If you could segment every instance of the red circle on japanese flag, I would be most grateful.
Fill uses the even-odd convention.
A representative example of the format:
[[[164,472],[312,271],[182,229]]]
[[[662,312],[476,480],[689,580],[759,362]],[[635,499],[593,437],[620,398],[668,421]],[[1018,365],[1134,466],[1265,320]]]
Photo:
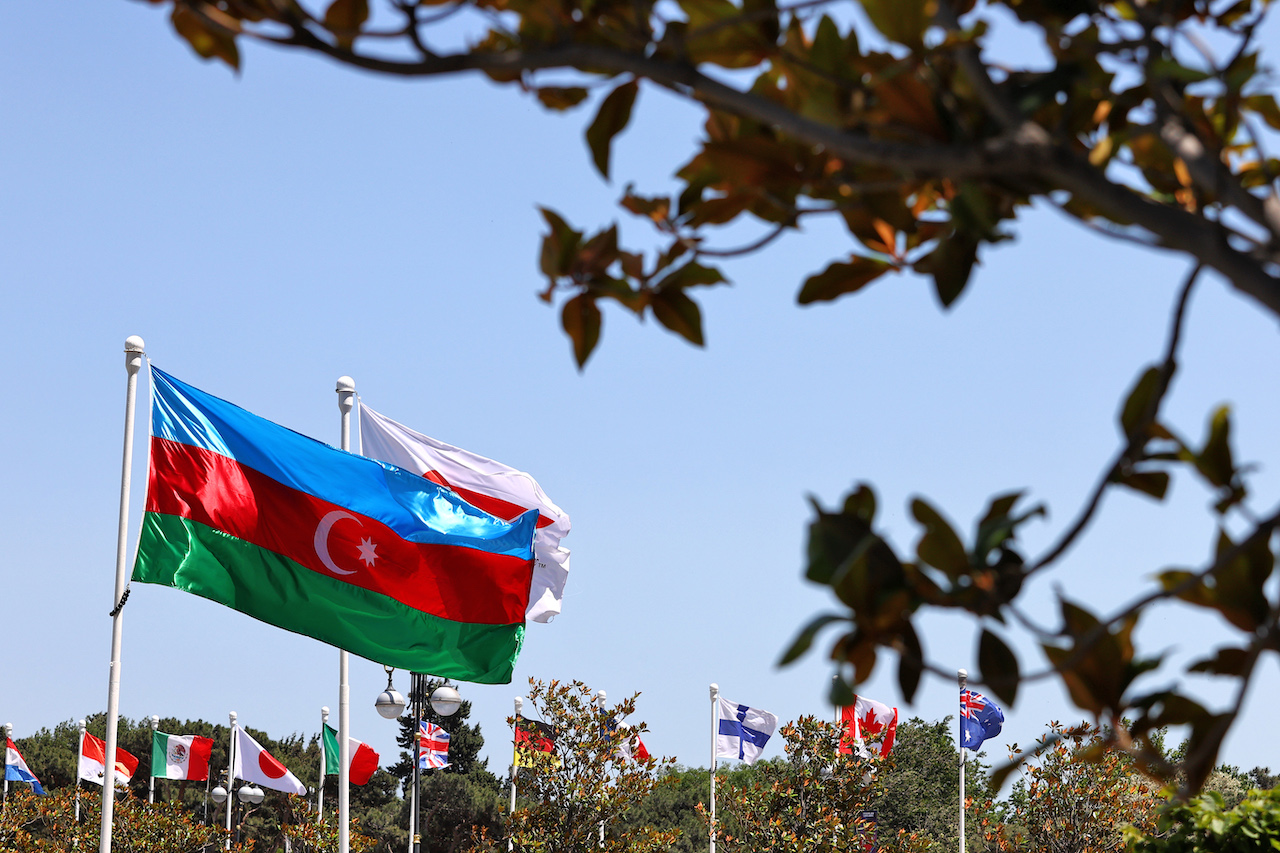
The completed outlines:
[[[273,779],[278,779],[283,777],[287,772],[286,768],[277,760],[264,750],[259,753],[258,760],[259,767],[266,776]]]

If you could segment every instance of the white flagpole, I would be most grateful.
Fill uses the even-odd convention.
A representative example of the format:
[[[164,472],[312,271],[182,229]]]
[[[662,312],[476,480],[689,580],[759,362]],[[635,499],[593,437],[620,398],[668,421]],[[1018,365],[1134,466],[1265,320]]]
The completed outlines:
[[[514,700],[515,721],[513,727],[513,754],[511,770],[510,814],[513,815],[516,807],[516,793],[518,770],[516,738],[523,705],[523,697],[517,696]],[[514,836],[508,838],[508,851],[513,850]]]
[[[127,373],[126,403],[114,594],[112,601],[112,633],[105,743],[105,768],[101,812],[100,853],[111,852],[115,779],[115,770],[118,736],[119,694],[122,635],[122,614],[128,578],[127,567],[127,533],[137,381],[144,357],[144,340],[137,336],[131,336],[125,340],[126,367]]]
[[[148,803],[154,804],[155,774],[154,776],[155,762],[155,734],[158,730],[159,718],[157,714],[150,717],[150,725],[153,732],[151,756],[151,770],[149,778],[149,792]]]
[[[11,737],[13,727],[11,723],[5,723],[3,727],[6,739],[6,750],[7,748],[7,742]],[[6,772],[3,784],[3,801],[7,804],[8,782],[8,775]]]
[[[231,842],[232,818],[232,811],[234,799],[233,790],[234,756],[235,756],[237,725],[237,714],[234,710],[229,713],[230,729],[230,742],[228,754],[226,814],[225,825],[227,833],[226,844],[226,849],[230,850]]]
[[[320,761],[318,795],[318,809],[317,824],[322,823],[324,792],[324,783],[326,772],[326,750],[324,737],[330,710],[327,706],[323,706],[321,710],[322,723],[320,748]]]
[[[709,830],[709,853],[715,853],[716,845],[716,802],[715,795],[717,760],[718,712],[719,689],[717,683],[712,683],[710,687],[711,709],[711,759],[709,809],[710,813]]]
[[[965,755],[966,751],[963,745],[963,713],[958,719],[958,731],[960,739],[959,790],[960,794],[959,805],[959,853],[965,853],[965,766],[966,760]],[[957,672],[961,698],[961,703],[963,708],[963,693],[966,687],[967,679],[967,670],[961,668]]]
[[[607,696],[606,691],[602,689],[597,691],[595,699],[598,710],[603,713],[604,712]],[[605,838],[605,822],[602,817],[599,823],[599,847],[603,849]],[[615,720],[616,728],[620,733],[621,727],[621,722]]]
[[[80,755],[83,751],[84,736],[87,729],[87,721],[81,718],[78,722],[79,737],[77,749],[76,787],[75,806],[75,821],[77,825],[77,833],[74,846],[78,846],[78,834],[80,815],[80,791],[81,787],[79,773],[79,759]]]
[[[339,751],[338,810],[339,826],[338,853],[349,853],[349,823],[350,715],[349,658],[347,650],[339,650],[339,727],[338,739]],[[350,417],[355,401],[355,382],[350,376],[342,376],[337,380],[335,389],[337,393],[340,413],[340,446],[343,451],[350,451]]]

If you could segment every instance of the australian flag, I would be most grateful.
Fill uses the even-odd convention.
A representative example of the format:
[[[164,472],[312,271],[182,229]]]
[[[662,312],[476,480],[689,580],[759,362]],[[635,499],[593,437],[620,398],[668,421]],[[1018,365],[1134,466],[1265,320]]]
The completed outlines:
[[[963,690],[960,695],[961,735],[961,747],[973,750],[978,749],[985,740],[995,737],[1001,732],[1004,719],[1003,712],[995,703],[978,693],[970,690]]]

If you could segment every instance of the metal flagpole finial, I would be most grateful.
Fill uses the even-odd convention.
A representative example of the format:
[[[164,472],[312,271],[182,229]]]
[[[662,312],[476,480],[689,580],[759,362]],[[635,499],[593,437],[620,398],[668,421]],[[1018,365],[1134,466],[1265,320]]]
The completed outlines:
[[[322,706],[321,711],[322,718],[322,722],[328,723],[327,722],[330,715],[330,710],[328,706]]]
[[[606,703],[607,694],[605,690],[602,689],[597,691],[595,698],[596,702],[598,708],[603,709]]]
[[[514,702],[515,714],[519,717],[522,713],[524,699],[522,696],[516,696]]]
[[[233,728],[235,726],[238,718],[237,712],[233,711],[229,711],[229,718],[230,724]]]
[[[158,715],[151,715],[149,719],[150,725],[154,732],[158,730],[158,728],[160,719]]]
[[[710,686],[710,697],[713,702],[719,697],[719,688],[717,683],[711,683]]]
[[[966,686],[968,674],[967,670],[962,668],[958,670],[957,675],[960,689],[964,690]]]

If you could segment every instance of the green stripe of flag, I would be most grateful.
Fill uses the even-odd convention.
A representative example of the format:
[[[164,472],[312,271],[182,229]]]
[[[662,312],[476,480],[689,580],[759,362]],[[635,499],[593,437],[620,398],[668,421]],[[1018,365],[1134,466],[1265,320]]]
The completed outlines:
[[[323,728],[322,740],[325,758],[325,775],[337,775],[340,770],[340,752],[337,737],[337,731],[326,724]]]
[[[156,513],[146,513],[143,522],[133,580],[173,587],[217,602],[278,627],[318,639],[378,663],[412,671],[482,683],[509,683],[524,636],[524,624],[490,625],[455,622],[410,607],[386,595],[357,587],[314,571],[280,555],[189,519]]]

